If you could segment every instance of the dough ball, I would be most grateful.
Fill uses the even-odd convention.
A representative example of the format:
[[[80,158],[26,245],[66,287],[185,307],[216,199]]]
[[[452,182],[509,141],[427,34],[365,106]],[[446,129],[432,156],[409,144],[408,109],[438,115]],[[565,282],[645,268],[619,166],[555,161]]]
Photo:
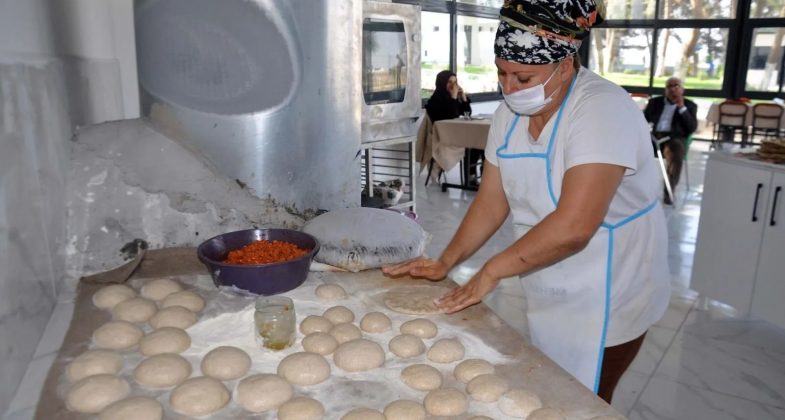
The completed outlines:
[[[421,339],[411,334],[402,334],[391,339],[388,346],[391,352],[397,356],[403,358],[409,358],[418,356],[425,352],[425,345]]]
[[[367,408],[357,408],[350,411],[343,416],[340,420],[385,420],[385,416],[381,413],[379,411]]]
[[[614,416],[604,415],[599,415],[601,416],[596,416],[590,419],[591,420],[623,420],[622,418]]]
[[[238,404],[245,409],[255,413],[259,413],[271,410],[279,406],[290,399],[293,394],[293,388],[286,380],[275,374],[257,374],[246,377],[237,384],[235,399]]]
[[[387,331],[391,329],[392,325],[391,321],[389,317],[383,313],[379,312],[370,312],[363,317],[360,323],[360,328],[364,331],[371,333],[379,333]]]
[[[384,409],[384,413],[386,420],[425,420],[426,416],[426,412],[422,404],[416,401],[408,400],[399,400],[389,403]]]
[[[498,375],[490,373],[492,374],[482,374],[472,379],[466,386],[466,391],[472,399],[482,402],[496,402],[503,394],[509,390],[509,384],[506,379]]]
[[[428,350],[427,355],[428,359],[436,363],[449,363],[460,360],[464,357],[465,348],[456,337],[452,339],[442,339],[433,344],[431,348]]]
[[[182,291],[182,286],[177,282],[171,279],[163,278],[149,281],[142,286],[141,291],[141,295],[146,298],[156,301],[160,301],[174,293]]]
[[[175,292],[165,297],[161,304],[161,308],[167,308],[177,306],[183,307],[195,313],[200,312],[205,306],[206,302],[201,296],[196,293],[189,291],[181,291],[179,292]]]
[[[126,397],[130,391],[130,385],[124,380],[115,375],[109,374],[101,374],[84,378],[72,385],[67,394],[66,401],[67,408],[72,411],[84,413],[98,413],[109,405]]]
[[[429,320],[421,318],[408,321],[402,324],[400,328],[401,333],[413,335],[423,339],[433,338],[437,335],[438,331],[436,324]]]
[[[541,408],[533,411],[525,420],[565,420],[564,416],[560,410],[553,408]]]
[[[93,336],[93,341],[96,346],[103,349],[120,350],[127,350],[137,345],[144,335],[143,331],[134,324],[124,321],[112,321],[103,325],[94,331]]]
[[[171,327],[164,327],[153,331],[142,338],[139,343],[141,353],[145,356],[151,356],[163,353],[181,353],[189,348],[191,343],[190,336],[182,329]]]
[[[303,335],[307,335],[311,334],[315,332],[328,332],[334,325],[331,321],[321,316],[314,315],[310,315],[303,320],[300,325],[300,331]]]
[[[542,404],[540,398],[532,392],[521,389],[513,389],[506,392],[499,401],[498,405],[502,413],[512,417],[521,418],[525,418],[534,411],[542,407]]]
[[[303,386],[318,384],[326,380],[330,375],[330,366],[326,359],[321,355],[309,352],[298,352],[285,357],[279,364],[277,370],[278,374],[292,384]]]
[[[209,351],[203,358],[201,362],[201,370],[204,375],[223,381],[231,380],[239,378],[245,375],[250,368],[252,362],[250,356],[244,351],[236,347],[228,346],[222,346]]]
[[[330,334],[321,332],[316,332],[311,334],[310,334],[303,338],[302,343],[303,349],[307,352],[317,353],[324,356],[332,353],[339,345],[338,341]]]
[[[365,371],[383,366],[385,359],[385,353],[380,345],[372,341],[364,339],[357,339],[339,345],[332,356],[336,366],[346,371],[351,372]]]
[[[351,323],[344,323],[336,324],[329,332],[329,334],[334,337],[336,341],[340,344],[353,340],[357,339],[362,338],[362,333],[358,327]]]
[[[197,315],[186,308],[179,306],[168,307],[157,312],[149,321],[150,326],[156,329],[164,327],[174,327],[182,329],[186,329],[196,323],[197,319]]]
[[[91,350],[83,353],[77,357],[67,366],[66,371],[67,377],[71,382],[75,382],[89,376],[101,374],[116,374],[123,368],[123,358],[118,354],[114,352],[105,350]]]
[[[319,401],[306,397],[295,397],[280,406],[277,413],[278,420],[321,420],[325,413],[324,407]]]
[[[457,389],[451,388],[441,388],[429,392],[424,399],[423,404],[428,414],[436,416],[456,416],[464,414],[468,408],[468,401],[465,395]]]
[[[326,300],[338,300],[343,299],[347,297],[346,291],[339,285],[335,284],[324,284],[317,287],[315,291],[316,296],[321,299]]]
[[[136,292],[128,286],[117,284],[116,284],[103,287],[93,295],[93,304],[100,309],[109,310],[118,304],[124,301],[136,297]]]
[[[181,383],[191,375],[192,369],[190,362],[178,354],[165,353],[152,356],[144,360],[138,364],[133,373],[134,380],[141,385],[148,388],[167,388],[172,387]]]
[[[140,297],[136,297],[124,301],[116,305],[112,310],[112,312],[114,319],[136,323],[143,323],[148,321],[158,310],[157,305],[151,300]]]
[[[456,379],[463,383],[467,383],[476,377],[483,374],[491,374],[495,372],[494,366],[485,360],[479,359],[468,359],[459,363],[454,370],[454,375]]]
[[[475,416],[473,417],[472,417],[468,420],[494,420],[493,418],[486,416]]]
[[[327,309],[322,316],[334,324],[345,323],[350,323],[354,321],[355,317],[354,313],[346,307],[342,306],[335,306]]]
[[[161,420],[163,417],[163,408],[160,402],[153,398],[149,397],[131,397],[116,402],[105,408],[99,415],[99,420]]]
[[[229,402],[230,396],[229,392],[221,382],[212,378],[202,376],[189,379],[177,386],[170,394],[170,404],[175,411],[182,414],[195,417],[208,415],[222,408]]]
[[[425,391],[433,390],[441,387],[443,380],[442,374],[435,368],[429,365],[423,364],[415,364],[404,368],[401,372],[401,380],[408,386],[416,390]]]

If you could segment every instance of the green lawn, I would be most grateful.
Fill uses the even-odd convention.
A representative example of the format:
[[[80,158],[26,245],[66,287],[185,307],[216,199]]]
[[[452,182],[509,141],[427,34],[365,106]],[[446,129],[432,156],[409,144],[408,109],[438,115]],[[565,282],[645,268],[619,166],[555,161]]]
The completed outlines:
[[[604,77],[622,86],[648,86],[649,79],[649,75],[617,73],[607,73]],[[719,90],[722,88],[722,78],[704,79],[697,77],[687,77],[684,83],[686,89],[696,89]],[[664,87],[665,83],[669,76],[654,77],[653,87]]]

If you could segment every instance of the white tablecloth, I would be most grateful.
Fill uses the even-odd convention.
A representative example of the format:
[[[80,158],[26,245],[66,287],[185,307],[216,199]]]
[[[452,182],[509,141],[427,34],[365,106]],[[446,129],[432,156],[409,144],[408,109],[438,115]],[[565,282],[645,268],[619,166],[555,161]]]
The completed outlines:
[[[435,161],[440,167],[446,171],[450,170],[454,167],[463,159],[465,148],[484,149],[486,144],[491,121],[489,118],[465,120],[466,119],[457,119],[436,121],[434,128],[432,139],[432,154]]]

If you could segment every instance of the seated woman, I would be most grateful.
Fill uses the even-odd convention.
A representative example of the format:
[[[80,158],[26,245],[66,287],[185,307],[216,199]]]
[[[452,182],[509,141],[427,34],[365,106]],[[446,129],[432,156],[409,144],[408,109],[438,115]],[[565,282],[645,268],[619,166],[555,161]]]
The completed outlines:
[[[437,74],[435,85],[435,89],[426,106],[426,112],[433,123],[442,120],[456,118],[467,113],[470,115],[472,111],[469,98],[466,95],[462,87],[458,84],[456,74],[448,70],[444,70]],[[470,164],[476,165],[479,160],[483,159],[483,150],[471,149],[469,151]],[[475,178],[468,182],[476,186],[477,182]]]
[[[466,112],[471,113],[471,108],[470,101],[463,90],[458,83],[456,75],[447,69],[437,74],[435,86],[435,90],[429,100],[426,106],[426,111],[432,122],[448,119],[453,119],[462,115]]]

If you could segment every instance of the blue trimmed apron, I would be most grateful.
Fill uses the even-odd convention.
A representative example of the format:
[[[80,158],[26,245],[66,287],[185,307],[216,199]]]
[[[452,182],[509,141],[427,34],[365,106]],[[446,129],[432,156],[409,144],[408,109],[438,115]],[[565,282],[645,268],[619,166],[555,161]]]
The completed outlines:
[[[625,225],[643,216],[656,207],[657,200],[650,205],[614,224],[604,222],[584,250],[562,261],[521,278],[528,302],[527,316],[532,343],[591,390],[598,391],[610,310],[610,293],[613,276],[614,234]],[[553,186],[551,165],[556,137],[563,110],[575,84],[574,78],[558,111],[545,153],[508,153],[508,144],[520,117],[516,114],[506,134],[504,144],[496,150],[504,189],[509,205],[533,223],[528,225],[515,221],[516,238],[520,238],[534,225],[556,209],[558,202]]]

